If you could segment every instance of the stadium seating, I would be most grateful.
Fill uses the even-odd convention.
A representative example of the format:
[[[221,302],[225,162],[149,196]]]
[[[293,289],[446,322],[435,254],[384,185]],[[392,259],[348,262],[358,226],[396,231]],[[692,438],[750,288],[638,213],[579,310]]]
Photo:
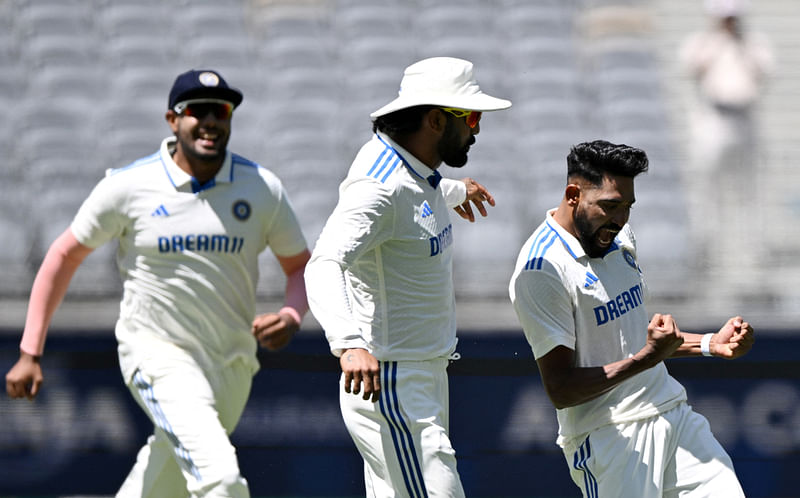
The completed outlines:
[[[218,2],[195,2],[190,9],[184,9],[178,28],[181,36],[192,40],[205,38],[212,35],[221,34],[231,37],[236,37],[244,34],[245,26],[245,14],[239,2]]]
[[[650,187],[658,197],[682,198],[672,127],[668,117],[662,67],[641,1],[579,0],[417,0],[406,2],[383,0],[226,0],[222,2],[161,2],[157,0],[18,0],[0,3],[0,103],[17,117],[12,128],[4,119],[0,147],[8,152],[20,182],[73,173],[95,181],[106,167],[118,167],[155,150],[168,129],[163,122],[166,93],[177,73],[192,67],[215,67],[245,93],[244,105],[236,111],[231,148],[272,169],[283,179],[314,239],[336,198],[336,187],[358,147],[371,136],[369,114],[395,96],[403,68],[417,59],[437,55],[460,56],[474,61],[478,79],[487,91],[513,100],[512,110],[485,117],[468,173],[491,184],[500,204],[494,224],[484,224],[501,247],[513,247],[547,207],[554,205],[564,181],[564,159],[572,143],[602,137],[646,148],[653,166],[637,197],[647,198]],[[502,295],[507,272],[490,273],[500,262],[492,259],[479,286],[463,281],[458,292],[473,297]],[[646,214],[658,218],[659,227],[680,233],[685,215],[679,206],[662,205]],[[458,264],[480,265],[488,250],[475,242],[456,245]],[[652,246],[652,261],[673,261],[685,248],[667,254]],[[25,294],[28,281],[21,279],[15,291]],[[320,176],[318,182],[303,181],[311,171]],[[523,216],[522,227],[508,219]],[[13,292],[14,285],[5,284],[3,292]],[[463,237],[478,237],[469,228]],[[614,23],[614,12],[626,13]],[[53,235],[32,234],[38,240]],[[81,189],[66,189],[78,196]]]
[[[332,66],[338,55],[337,44],[337,38],[331,34],[323,36],[306,36],[302,34],[291,34],[273,35],[268,40],[256,44],[255,49],[260,61],[268,68],[270,78],[263,83],[269,84],[273,78],[279,77],[284,70],[299,69],[317,69],[321,71],[327,70]]]
[[[111,72],[107,77],[113,81],[119,81],[126,70],[138,71],[140,75],[147,75],[151,77],[155,77],[156,81],[162,78],[165,72],[171,71],[171,66],[175,61],[176,52],[170,44],[165,44],[164,40],[151,34],[136,34],[112,36],[104,41],[103,66]]]
[[[31,210],[34,206],[30,199],[29,193],[18,188],[18,184],[7,181],[14,178],[18,183],[22,180],[14,177],[19,175],[4,175],[4,182],[0,183],[0,230],[3,234],[4,246],[0,254],[0,294],[13,295],[20,292],[20,287],[29,287],[32,283],[34,272],[34,261],[32,257],[34,250],[36,231],[30,229],[31,219]]]
[[[355,8],[346,8],[337,10],[332,20],[333,30],[337,38],[346,44],[351,40],[361,40],[386,37],[392,37],[396,40],[408,36],[412,23],[411,11],[401,3],[387,3],[379,2],[373,4],[365,3]]]
[[[99,34],[107,39],[130,37],[139,38],[149,38],[157,40],[167,49],[170,44],[165,42],[165,37],[169,37],[169,31],[171,27],[171,23],[162,4],[153,2],[149,5],[142,5],[137,2],[124,2],[110,1],[99,9],[95,17],[95,21]]]
[[[562,161],[570,144],[588,135],[580,113],[582,77],[572,38],[575,5],[549,1],[423,1],[408,3],[344,0],[333,2],[198,2],[184,8],[159,2],[97,1],[97,9],[74,8],[60,16],[28,2],[17,3],[12,28],[26,37],[25,49],[15,56],[11,47],[4,56],[25,62],[26,93],[21,127],[31,133],[15,145],[15,156],[30,163],[29,178],[72,168],[94,179],[107,167],[118,167],[153,151],[168,130],[162,125],[165,94],[176,72],[191,67],[215,67],[232,83],[245,91],[245,104],[237,111],[232,142],[240,152],[272,169],[285,183],[314,240],[335,201],[337,186],[357,149],[371,135],[368,114],[395,96],[403,67],[419,58],[444,54],[471,59],[484,89],[514,99],[514,111],[487,116],[473,158],[476,176],[483,175],[503,207],[497,209],[502,223],[485,227],[507,252],[523,237],[513,221],[517,212],[537,218],[563,182]],[[491,273],[505,253],[491,250],[498,258],[480,262],[487,254],[480,244],[460,244],[457,260],[487,271],[482,287],[463,282],[462,293],[496,295],[506,285],[507,272]],[[70,103],[48,116],[35,101]],[[61,150],[81,160],[65,162],[52,157]],[[60,32],[75,33],[79,24],[82,35],[66,43]],[[76,115],[84,125],[75,133]],[[531,183],[520,193],[520,182]],[[480,236],[467,229],[465,237]],[[306,182],[311,173],[318,181]],[[72,140],[62,130],[72,130]]]
[[[63,3],[45,1],[43,2],[30,2],[14,14],[15,31],[16,35],[30,40],[48,35],[58,35],[67,36],[79,33],[92,33],[92,21],[91,10],[86,2],[74,3],[67,2]]]

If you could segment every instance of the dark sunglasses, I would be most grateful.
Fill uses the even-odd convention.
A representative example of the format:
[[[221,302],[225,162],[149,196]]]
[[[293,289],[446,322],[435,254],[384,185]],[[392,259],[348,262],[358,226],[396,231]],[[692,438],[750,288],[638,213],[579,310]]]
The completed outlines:
[[[451,114],[458,118],[466,117],[466,124],[471,128],[475,128],[480,120],[481,118],[482,112],[478,111],[473,111],[456,108],[442,107],[442,110]]]
[[[223,100],[213,99],[196,99],[180,102],[174,106],[173,110],[180,115],[191,116],[200,119],[204,119],[210,112],[218,120],[226,120],[231,117],[234,107],[232,103]]]

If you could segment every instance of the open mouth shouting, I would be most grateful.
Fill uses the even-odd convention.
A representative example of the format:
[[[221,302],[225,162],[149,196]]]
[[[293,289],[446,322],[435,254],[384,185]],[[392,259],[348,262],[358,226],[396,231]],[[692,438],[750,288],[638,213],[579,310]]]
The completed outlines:
[[[613,242],[620,229],[615,227],[602,227],[597,231],[595,239],[600,246],[608,247]]]

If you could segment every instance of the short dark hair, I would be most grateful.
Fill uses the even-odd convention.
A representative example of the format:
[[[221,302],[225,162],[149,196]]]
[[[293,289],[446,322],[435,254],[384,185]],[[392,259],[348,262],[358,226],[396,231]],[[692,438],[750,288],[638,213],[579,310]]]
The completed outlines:
[[[568,178],[576,176],[583,178],[595,185],[600,185],[605,174],[617,176],[634,177],[648,170],[649,161],[645,152],[641,149],[623,144],[614,144],[604,140],[595,140],[574,145],[567,156]]]
[[[419,130],[421,126],[423,117],[431,110],[437,107],[432,105],[420,105],[407,108],[401,109],[385,115],[377,117],[373,122],[373,132],[380,131],[391,137],[413,133]]]

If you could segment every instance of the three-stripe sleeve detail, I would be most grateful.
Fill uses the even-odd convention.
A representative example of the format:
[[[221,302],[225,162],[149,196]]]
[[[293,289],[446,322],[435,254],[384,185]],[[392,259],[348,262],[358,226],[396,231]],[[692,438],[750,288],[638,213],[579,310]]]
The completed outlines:
[[[546,252],[552,245],[558,237],[557,231],[547,228],[543,228],[539,233],[532,243],[526,263],[525,270],[541,269],[543,262],[543,257]]]
[[[367,175],[380,181],[385,182],[393,171],[403,162],[402,158],[391,148],[387,147],[379,156],[367,172]]]

